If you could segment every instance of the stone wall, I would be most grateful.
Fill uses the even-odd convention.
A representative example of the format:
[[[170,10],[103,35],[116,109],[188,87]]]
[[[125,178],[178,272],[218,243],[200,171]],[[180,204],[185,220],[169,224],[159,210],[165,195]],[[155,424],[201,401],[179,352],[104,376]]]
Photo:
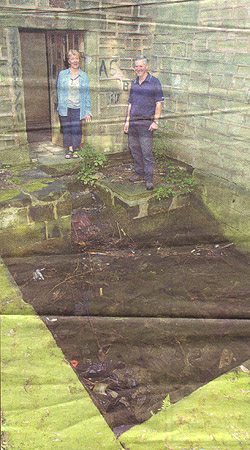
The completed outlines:
[[[0,244],[2,256],[15,255],[21,255],[34,252],[45,252],[57,248],[64,248],[68,246],[70,242],[72,204],[70,194],[65,185],[58,180],[54,181],[52,179],[32,180],[25,182],[28,174],[23,173],[24,178],[22,188],[18,187],[18,189],[5,191],[0,195]]]
[[[250,132],[249,126],[250,96],[249,84],[250,78],[250,36],[249,32],[250,14],[248,0],[235,1],[231,0],[227,2],[210,0],[197,3],[191,8],[189,2],[177,5],[159,7],[156,19],[157,24],[152,55],[153,62],[165,87],[166,98],[164,113],[164,121],[174,133],[175,137],[171,155],[190,164],[194,167],[242,186],[250,187],[249,169],[250,169],[248,152]]]
[[[250,251],[250,237],[249,222],[250,198],[249,194],[250,182],[249,144],[250,138],[250,52],[250,12],[248,0],[207,0],[200,2],[183,2],[160,5],[155,18],[156,26],[151,62],[158,73],[163,85],[166,98],[161,124],[172,132],[170,156],[194,166],[194,174],[199,182],[199,194],[210,211],[221,225],[221,230],[225,237],[236,243],[241,250]]]
[[[85,62],[85,69],[89,76],[90,81],[93,117],[92,123],[85,127],[86,140],[102,151],[113,153],[120,152],[127,148],[127,138],[123,132],[123,124],[125,119],[130,81],[134,78],[133,63],[134,57],[141,53],[145,53],[149,56],[151,51],[154,25],[147,17],[147,10],[137,5],[135,1],[126,2],[124,6],[117,2],[85,2],[78,0],[70,2],[66,0],[30,0],[28,5],[26,1],[12,0],[11,5],[6,3],[6,8],[0,14],[0,23],[2,27],[2,52],[3,56],[2,75],[5,85],[4,99],[6,105],[1,131],[8,143],[7,151],[4,153],[7,143],[0,142],[1,162],[14,164],[29,160],[23,87],[20,40],[19,30],[80,30],[84,32]],[[17,159],[12,151],[16,149]],[[10,121],[4,120],[8,116]]]
[[[1,105],[0,116],[0,161],[3,163],[15,162],[17,164],[29,162],[29,155],[27,143],[23,138],[23,133],[25,121],[24,101],[23,90],[22,75],[20,61],[20,53],[15,45],[13,41],[12,29],[7,29],[0,28],[0,101]]]
[[[131,81],[134,77],[133,62],[135,57],[139,54],[145,54],[150,57],[153,39],[154,24],[148,21],[148,17],[141,7],[134,5],[134,1],[126,2],[126,7],[117,2],[108,2],[104,0],[102,3],[105,16],[103,19],[103,28],[93,39],[97,38],[98,42],[96,49],[96,71],[92,76],[92,97],[97,99],[94,105],[94,115],[92,125],[88,127],[88,140],[96,147],[101,149],[105,152],[115,153],[127,150],[127,136],[124,136],[123,127],[126,115],[128,97]],[[89,45],[89,53],[94,56],[92,51],[94,45]]]
[[[86,69],[90,77],[93,111],[93,123],[86,128],[87,139],[103,151],[114,153],[127,149],[127,138],[123,133],[123,125],[126,111],[130,82],[134,78],[133,59],[138,54],[151,55],[151,72],[158,76],[162,82],[166,98],[163,115],[162,125],[166,123],[176,134],[171,155],[188,163],[195,167],[225,178],[234,182],[249,185],[248,176],[243,182],[242,178],[249,170],[247,152],[249,133],[249,103],[250,99],[249,82],[250,72],[249,39],[249,8],[246,0],[224,2],[220,0],[197,2],[145,2],[141,5],[132,0],[123,5],[119,2],[105,0],[88,2],[77,0],[70,2],[66,0],[30,0],[28,4],[19,0],[12,0],[0,14],[1,30],[1,99],[2,103],[0,152],[3,160],[16,162],[28,159],[23,85],[20,58],[19,28],[33,29],[84,30],[86,37],[85,41]]]
[[[139,5],[138,0],[129,0],[124,3],[107,0],[87,2],[79,0],[12,0],[2,6],[0,17],[0,57],[1,109],[0,152],[1,162],[16,164],[29,161],[26,127],[22,73],[20,61],[20,44],[19,29],[46,30],[83,30],[85,38],[85,67],[90,79],[93,114],[93,122],[85,127],[86,140],[103,152],[115,153],[127,150],[127,137],[123,132],[130,82],[134,78],[133,58],[140,53],[150,57],[151,72],[161,80],[166,98],[160,127],[167,125],[173,133],[169,155],[193,166],[197,177],[201,179],[204,187],[201,194],[205,202],[217,217],[218,202],[225,197],[230,200],[229,192],[245,189],[244,202],[239,192],[237,214],[244,212],[250,186],[248,149],[249,145],[250,75],[250,12],[248,0],[204,0],[199,2],[145,1]],[[222,180],[227,183],[227,193],[222,189],[219,199],[209,197],[209,177],[214,177],[213,184]],[[227,225],[242,232],[242,228],[234,221],[236,204]],[[226,208],[232,211],[230,201]]]

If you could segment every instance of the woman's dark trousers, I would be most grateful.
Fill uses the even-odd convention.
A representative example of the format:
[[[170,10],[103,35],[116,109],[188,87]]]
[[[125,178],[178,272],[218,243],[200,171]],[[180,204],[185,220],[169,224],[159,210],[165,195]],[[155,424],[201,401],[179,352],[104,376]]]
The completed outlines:
[[[80,109],[74,109],[68,108],[68,115],[66,116],[60,116],[63,133],[63,146],[68,147],[72,146],[73,150],[75,150],[79,148],[81,142],[82,134],[82,124],[80,118]]]

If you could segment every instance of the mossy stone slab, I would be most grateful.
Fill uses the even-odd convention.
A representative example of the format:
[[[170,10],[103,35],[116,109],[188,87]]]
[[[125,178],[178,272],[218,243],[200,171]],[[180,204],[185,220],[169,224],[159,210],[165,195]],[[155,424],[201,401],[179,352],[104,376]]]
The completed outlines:
[[[124,202],[130,202],[134,203],[138,200],[145,199],[149,199],[155,196],[156,190],[151,191],[147,191],[145,187],[145,183],[133,183],[125,181],[121,183],[119,182],[112,182],[111,179],[103,179],[97,182],[97,186],[101,188],[106,188],[111,191],[113,195],[117,194]]]

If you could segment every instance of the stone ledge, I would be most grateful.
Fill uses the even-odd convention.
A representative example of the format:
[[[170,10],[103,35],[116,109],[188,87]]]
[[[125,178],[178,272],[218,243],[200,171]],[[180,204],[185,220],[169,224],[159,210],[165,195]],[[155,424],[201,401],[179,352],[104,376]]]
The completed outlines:
[[[188,206],[190,203],[189,195],[180,195],[160,200],[156,199],[156,189],[158,186],[151,191],[146,191],[144,182],[140,183],[131,183],[126,181],[122,183],[118,182],[113,182],[108,179],[102,179],[97,182],[98,189],[107,193],[106,197],[109,197],[109,204],[114,207],[119,204],[121,206],[132,214],[132,219],[138,219],[160,213],[165,212],[179,208]]]
[[[34,252],[42,252],[57,248],[68,247],[70,244],[72,204],[70,193],[64,183],[59,180],[54,181],[49,178],[45,182],[31,178],[24,184],[22,192],[17,194],[16,190],[9,190],[7,193],[8,198],[0,202],[0,233],[1,255],[19,255]]]

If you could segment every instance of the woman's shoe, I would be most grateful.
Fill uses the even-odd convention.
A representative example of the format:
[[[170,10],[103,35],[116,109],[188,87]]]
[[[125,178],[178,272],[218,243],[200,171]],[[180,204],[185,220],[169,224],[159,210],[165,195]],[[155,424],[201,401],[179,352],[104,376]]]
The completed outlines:
[[[68,150],[65,156],[65,159],[69,159],[73,157],[73,151],[72,150]]]
[[[73,154],[73,158],[79,158],[78,151],[74,151]]]

